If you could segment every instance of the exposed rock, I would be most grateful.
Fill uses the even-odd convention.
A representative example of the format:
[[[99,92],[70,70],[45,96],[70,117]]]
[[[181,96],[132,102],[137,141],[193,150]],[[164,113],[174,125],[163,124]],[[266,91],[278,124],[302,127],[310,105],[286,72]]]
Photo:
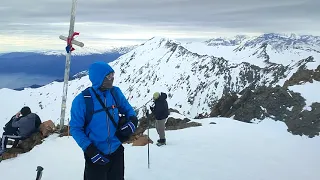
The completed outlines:
[[[149,143],[153,144],[153,142],[150,138],[149,136],[149,139],[147,135],[143,135],[138,137],[132,142],[132,146],[144,146],[148,144]]]
[[[55,129],[55,124],[51,121],[53,120],[49,120],[44,122],[40,125],[40,130],[42,134],[44,137],[48,137],[50,134],[54,133]]]
[[[201,126],[201,123],[194,122],[190,122],[191,120],[187,118],[181,119],[176,119],[172,117],[169,117],[165,125],[166,126],[166,130],[175,130],[187,128],[191,127],[200,126]]]
[[[217,124],[215,122],[211,122],[208,124]]]
[[[155,118],[154,120],[153,116],[149,116],[149,118],[148,118],[145,116],[143,116],[143,117],[139,119],[139,123],[135,133],[133,134],[136,135],[142,135],[148,127],[148,123],[150,128],[154,128]]]
[[[320,103],[314,103],[311,105],[312,109],[311,111],[304,110],[300,113],[296,113],[287,118],[285,122],[288,127],[288,132],[290,132],[295,135],[308,135],[311,139],[311,137],[318,136],[320,131]]]
[[[20,143],[16,146],[18,147],[8,148],[6,152],[2,154],[2,160],[4,160],[12,158],[17,157],[18,154],[20,154],[28,152],[33,149],[34,146],[41,144],[44,137],[41,132],[37,132],[33,134],[28,138],[19,142]]]
[[[24,140],[20,140],[17,146],[16,147],[8,148],[5,153],[2,154],[2,160],[4,160],[16,157],[19,154],[25,153],[30,151],[37,145],[42,144],[44,138],[48,137],[50,134],[54,133],[55,127],[54,123],[50,120],[42,122],[39,128],[39,132],[34,133],[28,138]],[[10,139],[8,139],[8,146],[14,144],[12,143],[15,142]]]
[[[251,88],[247,88],[240,93],[241,97],[236,99],[236,94],[227,94],[218,101],[218,103],[213,106],[211,115],[214,117],[219,116],[228,117],[232,117],[237,120],[250,123],[254,119],[264,119],[267,117],[285,122],[288,128],[288,131],[293,134],[306,135],[313,138],[315,135],[319,135],[320,129],[319,130],[320,120],[320,110],[319,103],[314,103],[310,112],[303,109],[305,105],[305,100],[299,93],[295,93],[279,86],[276,87],[259,87],[255,89]],[[225,110],[229,109],[228,112]]]
[[[195,117],[193,118],[196,119],[202,119],[210,117],[210,114],[206,113],[201,113]]]
[[[284,83],[283,87],[286,88],[290,86],[297,85],[299,85],[303,83],[308,82],[312,83],[314,80],[319,81],[320,81],[320,65],[316,68],[318,69],[312,70],[306,69],[306,67],[305,65],[301,65],[298,70]]]
[[[3,160],[14,158],[18,156],[18,154],[24,153],[23,152],[23,150],[18,148],[10,148],[12,149],[8,149],[8,151],[2,154],[1,158],[1,162]]]
[[[165,125],[166,126],[166,130],[174,130],[192,127],[199,126],[201,126],[201,123],[194,122],[190,122],[191,120],[186,118],[184,119],[178,119],[171,117],[169,117]],[[150,129],[155,127],[155,119],[153,115],[151,113],[148,117],[144,116],[143,117],[139,119],[139,123],[136,131],[133,136],[141,136],[145,131],[148,127],[148,122]],[[177,110],[176,112],[178,112]]]
[[[59,137],[68,136],[70,136],[70,132],[69,128],[71,128],[67,125],[64,125],[64,126],[60,132],[60,128],[59,124],[56,128],[56,131],[55,132],[59,134]]]
[[[43,139],[44,139],[44,136],[40,133],[42,132],[39,132],[35,133],[28,138],[24,140],[19,143],[18,148],[24,149],[23,150],[23,152],[27,152],[31,150],[35,146],[41,144]]]
[[[214,106],[210,115],[211,117],[215,117],[219,115],[226,115],[227,113],[230,109],[234,103],[237,99],[237,95],[235,94],[228,95],[230,94],[223,96],[215,106]]]

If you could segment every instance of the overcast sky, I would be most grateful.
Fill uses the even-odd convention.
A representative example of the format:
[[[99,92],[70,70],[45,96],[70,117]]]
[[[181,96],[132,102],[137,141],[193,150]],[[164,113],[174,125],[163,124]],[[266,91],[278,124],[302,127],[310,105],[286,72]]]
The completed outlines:
[[[256,34],[272,32],[309,34],[320,35],[320,0],[77,0],[75,31],[81,32],[77,39],[83,41],[87,47],[99,48],[140,43],[154,36],[162,36],[177,39],[191,39],[196,38],[207,39],[219,36],[231,36],[237,34]],[[71,4],[72,0],[3,0],[0,4],[0,52],[7,51],[37,50],[44,49],[64,49],[66,43],[59,39],[60,34],[67,36],[69,27]]]

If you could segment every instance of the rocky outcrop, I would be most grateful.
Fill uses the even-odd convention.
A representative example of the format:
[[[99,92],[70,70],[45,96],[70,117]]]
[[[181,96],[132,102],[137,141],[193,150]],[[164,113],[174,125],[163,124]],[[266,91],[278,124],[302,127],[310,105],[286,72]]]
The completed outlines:
[[[302,84],[303,83],[308,82],[312,83],[314,80],[319,81],[320,81],[320,65],[314,70],[310,70],[305,68],[305,65],[301,66],[300,66],[298,70],[285,82],[283,87],[286,88],[289,86],[298,85]]]
[[[211,117],[215,117],[219,116],[226,117],[232,117],[237,120],[250,123],[252,120],[257,119],[262,120],[267,117],[285,122],[288,128],[288,131],[294,134],[305,135],[312,137],[319,135],[320,129],[319,130],[320,122],[320,112],[319,103],[313,103],[311,111],[304,110],[305,100],[299,93],[295,93],[283,87],[278,86],[276,87],[267,87],[247,88],[238,94],[230,93],[223,96],[212,108]]]
[[[140,135],[142,136],[137,136],[133,138],[132,142],[132,146],[144,146],[148,144],[149,143],[153,144],[153,142],[150,138],[149,139],[147,135]]]
[[[170,116],[167,120],[166,125],[166,130],[175,130],[187,128],[192,127],[201,126],[201,123],[195,122],[191,122],[191,120],[187,118],[182,119],[176,118],[178,119],[171,117]]]
[[[69,125],[64,125],[62,129],[60,131],[60,125],[57,125],[55,132],[55,133],[59,134],[59,137],[67,136],[71,136],[70,133],[70,129]]]
[[[220,115],[228,117],[230,116],[228,115],[231,107],[235,104],[235,106],[238,102],[235,101],[238,99],[238,98],[236,94],[228,94],[224,96],[218,101],[218,103],[214,105],[210,114],[211,117],[215,117]]]
[[[191,122],[191,120],[187,118],[181,119],[177,118],[169,117],[165,125],[166,126],[166,130],[175,130],[187,128],[197,126],[201,126],[201,123]],[[136,132],[138,133],[136,134],[142,134],[148,127],[148,122],[150,128],[155,128],[155,119],[153,115],[151,114],[147,117],[145,116],[139,119],[139,124]],[[174,112],[179,113],[179,111],[171,109],[169,112]]]
[[[136,131],[126,143],[132,143],[136,141],[140,138],[145,136],[144,134],[148,127],[148,125],[150,129],[153,128],[155,128],[155,119],[153,115],[151,114],[147,115],[149,116],[143,116],[143,117],[139,119],[139,123]],[[165,125],[166,126],[166,130],[175,130],[187,128],[192,127],[200,126],[202,125],[201,123],[193,122],[189,119],[187,118],[181,119],[177,118],[169,117]],[[172,109],[170,109],[169,113],[174,112],[179,113],[179,111]],[[150,139],[149,141],[151,142],[152,140]]]
[[[51,134],[56,130],[55,125],[52,121],[53,120],[49,120],[44,122],[40,125],[40,131],[41,131],[43,136],[46,137],[47,137]]]
[[[50,120],[43,122],[40,126],[40,131],[32,134],[30,137],[24,140],[21,140],[16,147],[8,148],[5,153],[2,154],[1,160],[4,160],[16,157],[20,154],[25,153],[30,151],[36,146],[42,143],[44,139],[54,132],[51,128],[53,123],[51,120]],[[11,139],[7,140],[10,141],[10,140]]]
[[[317,135],[319,135],[320,129],[320,103],[314,103],[311,105],[312,111],[304,110],[300,112],[301,113],[297,112],[285,119],[285,122],[288,127],[288,132],[289,132],[295,135],[308,135],[309,137],[313,137]]]

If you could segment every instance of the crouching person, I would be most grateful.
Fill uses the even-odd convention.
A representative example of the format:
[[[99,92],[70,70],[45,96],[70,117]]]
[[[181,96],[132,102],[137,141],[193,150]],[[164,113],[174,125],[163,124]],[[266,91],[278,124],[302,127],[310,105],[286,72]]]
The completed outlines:
[[[1,143],[0,155],[1,155],[5,152],[7,144],[9,138],[15,140],[13,147],[17,146],[19,141],[19,140],[23,140],[28,138],[34,133],[38,131],[41,123],[41,121],[40,117],[36,114],[31,112],[31,110],[29,107],[25,106],[14,116],[11,119],[5,126],[4,128],[4,132],[2,136]]]

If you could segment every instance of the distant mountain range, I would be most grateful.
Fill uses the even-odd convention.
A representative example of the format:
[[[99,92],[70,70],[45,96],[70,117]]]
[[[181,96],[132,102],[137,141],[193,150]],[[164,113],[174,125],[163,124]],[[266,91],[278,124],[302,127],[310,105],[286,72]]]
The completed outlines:
[[[65,66],[65,62],[66,58],[64,52],[52,51],[48,51],[44,52],[13,52],[0,54],[0,88],[10,88],[18,90],[22,89],[27,86],[28,87],[38,87],[45,84],[49,83],[55,80],[58,81],[63,81]],[[90,64],[97,61],[102,61],[111,62],[119,57],[135,48],[135,46],[131,46],[127,47],[123,47],[104,51],[96,51],[88,50],[86,51],[76,50],[72,55],[70,71],[70,79],[79,72],[87,70]],[[19,81],[15,80],[19,79]]]

